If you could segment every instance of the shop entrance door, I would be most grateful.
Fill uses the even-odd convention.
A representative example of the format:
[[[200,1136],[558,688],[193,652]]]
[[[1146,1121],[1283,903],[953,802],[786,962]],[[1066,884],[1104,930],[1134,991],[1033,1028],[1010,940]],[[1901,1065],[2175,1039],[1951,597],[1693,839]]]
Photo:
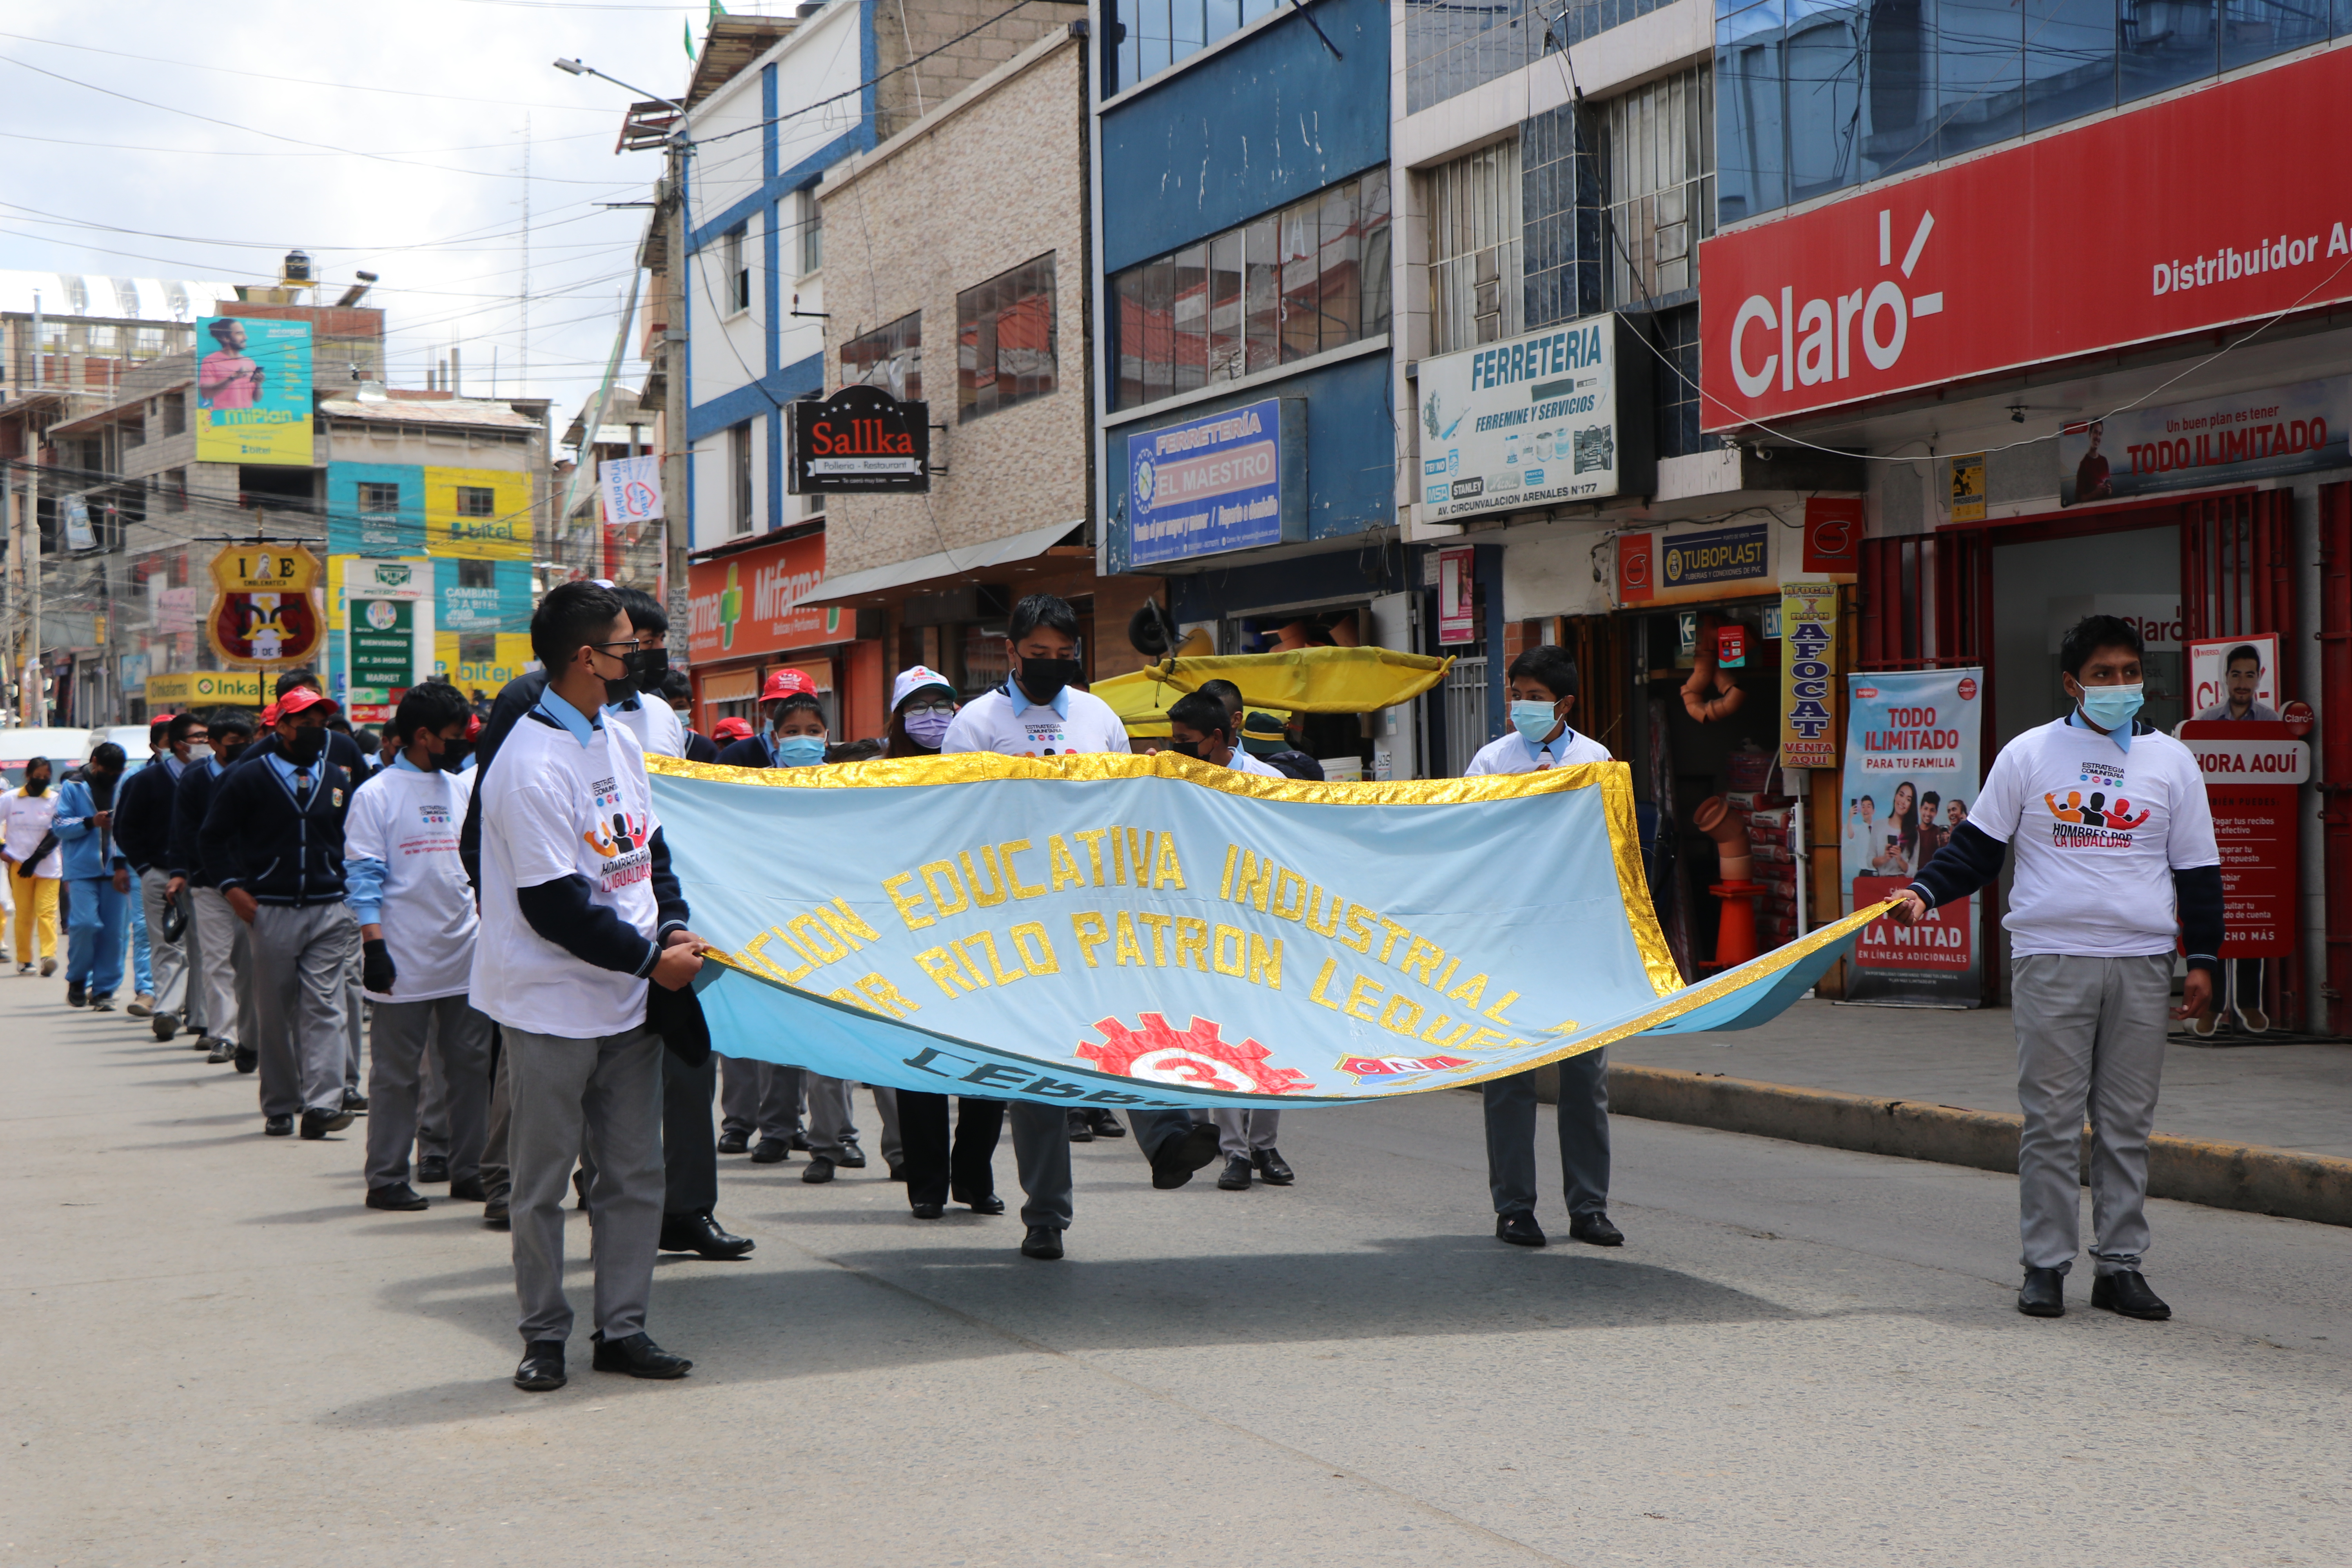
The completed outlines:
[[[2179,526],[2169,524],[2121,531],[2007,542],[1996,532],[1992,556],[1992,684],[1996,696],[1988,758],[2019,733],[2062,717],[2066,706],[2060,686],[2059,647],[2065,630],[2086,615],[2111,614],[2137,625],[2145,642],[2147,699],[2142,716],[2155,728],[2168,731],[2184,716],[2185,674],[2182,662],[2181,555]]]

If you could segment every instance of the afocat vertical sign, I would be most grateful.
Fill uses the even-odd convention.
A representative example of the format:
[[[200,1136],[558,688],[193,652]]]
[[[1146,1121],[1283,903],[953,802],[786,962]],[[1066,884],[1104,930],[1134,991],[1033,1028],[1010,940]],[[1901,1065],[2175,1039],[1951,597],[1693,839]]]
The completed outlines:
[[[1833,704],[1839,587],[1832,584],[1790,583],[1781,584],[1782,689],[1780,761],[1783,768],[1834,768],[1837,764],[1837,734]]]

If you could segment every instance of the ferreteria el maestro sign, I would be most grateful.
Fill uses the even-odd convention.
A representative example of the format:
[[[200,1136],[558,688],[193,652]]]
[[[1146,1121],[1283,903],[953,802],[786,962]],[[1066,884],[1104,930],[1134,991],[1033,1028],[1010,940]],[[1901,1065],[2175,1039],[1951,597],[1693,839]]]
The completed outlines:
[[[929,422],[927,402],[897,400],[877,387],[845,386],[824,400],[804,400],[786,405],[789,431],[788,493],[797,494],[921,493],[929,490]]]
[[[1421,433],[1420,521],[1433,522],[1570,500],[1647,493],[1655,487],[1648,353],[1622,317],[1612,314],[1586,318],[1514,339],[1420,362],[1417,377]]]

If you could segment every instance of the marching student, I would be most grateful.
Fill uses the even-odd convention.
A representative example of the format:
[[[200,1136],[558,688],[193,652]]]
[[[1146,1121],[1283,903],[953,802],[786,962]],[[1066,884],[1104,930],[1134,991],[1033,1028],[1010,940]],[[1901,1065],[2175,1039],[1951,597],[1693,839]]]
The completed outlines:
[[[266,1134],[281,1137],[293,1131],[298,1110],[303,1139],[320,1140],[352,1122],[344,1033],[348,1018],[344,978],[359,945],[357,924],[345,900],[343,835],[353,786],[350,771],[327,759],[327,720],[337,705],[312,688],[296,687],[278,702],[273,749],[259,758],[243,757],[213,788],[198,839],[205,866],[217,870],[221,895],[247,929],[250,985],[258,1039],[241,1042],[258,1052]]]
[[[131,861],[129,884],[126,889],[126,921],[130,936],[133,999],[124,1009],[127,1016],[139,1018],[152,1017],[154,996],[153,962],[138,862],[125,849],[125,858]],[[167,738],[173,715],[165,714],[150,722],[147,755],[134,763],[126,759],[125,773],[118,784],[113,833],[120,846],[131,785],[156,762],[166,754]]]
[[[1270,1185],[1291,1185],[1297,1176],[1276,1147],[1281,1112],[1271,1109],[1234,1110],[1219,1109],[1204,1113],[1217,1131],[1224,1166],[1216,1184],[1221,1191],[1248,1190],[1255,1172]],[[1210,695],[1206,688],[1181,698],[1170,707],[1171,752],[1253,775],[1287,779],[1287,775],[1253,755],[1240,743],[1231,706]]]
[[[68,915],[68,1005],[103,1012],[112,1008],[114,993],[122,981],[131,879],[127,861],[113,840],[111,829],[115,795],[127,760],[121,745],[109,742],[96,746],[85,765],[68,773],[59,787],[52,829],[62,849]]]
[[[167,847],[168,896],[186,900],[189,981],[187,1023],[196,1048],[206,1050],[208,1064],[234,1062],[240,1073],[254,1072],[257,1065],[258,1032],[250,1029],[250,991],[244,982],[249,963],[247,931],[219,891],[217,869],[205,866],[201,851],[201,829],[217,783],[249,746],[254,722],[242,710],[226,708],[214,711],[206,724],[213,755],[192,762],[174,786],[171,836]]]
[[[191,981],[186,929],[176,941],[166,933],[165,910],[176,905],[184,918],[189,912],[178,894],[171,891],[170,847],[178,783],[189,768],[210,759],[209,730],[203,717],[190,713],[173,716],[165,726],[154,760],[123,783],[115,837],[138,880],[140,903],[150,935],[152,1030],[159,1040],[171,1040],[180,1028]]]
[[[667,651],[667,616],[656,599],[642,588],[617,586],[612,590],[628,613],[639,650],[639,666],[629,684],[634,689],[606,703],[607,710],[633,731],[645,754],[686,758],[687,731],[683,720],[664,692],[670,673]]]
[[[2009,847],[2017,858],[2003,925],[2011,937],[2011,1005],[2019,1045],[2020,1100],[2024,1121],[2019,1155],[2022,1280],[2017,1307],[2030,1317],[2063,1315],[2063,1281],[2079,1251],[2080,1135],[2087,1115],[2092,1129],[2093,1306],[2146,1321],[2171,1315],[2140,1272],[2151,1236],[2145,1212],[2148,1148],[2170,1018],[2190,1017],[2210,1005],[2225,915],[2220,858],[2204,780],[2193,752],[2137,718],[2144,696],[2142,637],[2131,621],[2097,614],[2078,621],[2061,640],[2061,683],[2071,710],[2063,718],[2016,736],[2000,751],[1967,819],[1906,890],[1892,918],[1904,925],[1994,882]],[[2175,939],[2187,952],[2182,1006],[2169,1007]]]
[[[14,949],[18,974],[32,972],[37,957],[44,978],[55,973],[58,891],[63,858],[52,829],[57,805],[51,762],[37,756],[27,763],[22,784],[0,796],[0,858],[15,881]]]
[[[1003,685],[971,701],[957,713],[940,748],[946,754],[984,752],[1031,757],[1132,752],[1127,731],[1107,701],[1075,688],[1085,673],[1078,654],[1077,618],[1070,605],[1055,595],[1034,593],[1015,605],[1008,624],[1007,650],[1012,671]],[[1065,1251],[1062,1237],[1074,1219],[1069,1124],[1066,1107],[1016,1101],[1011,1107],[1013,1139],[1024,1200],[1023,1255],[1039,1260],[1060,1259]],[[1155,1189],[1179,1188],[1218,1156],[1217,1129],[1194,1122],[1186,1110],[1129,1113],[1140,1151],[1151,1163]]]
[[[593,583],[572,582],[550,591],[532,616],[531,640],[546,685],[479,777],[480,921],[470,978],[474,1003],[500,1025],[508,1080],[512,1247],[524,1354],[513,1376],[518,1387],[535,1392],[562,1387],[572,1313],[563,1288],[563,1198],[584,1138],[597,1172],[587,1195],[594,1231],[594,1368],[658,1380],[682,1377],[693,1363],[655,1344],[645,1328],[664,1207],[661,1034],[647,1024],[654,987],[675,993],[688,986],[702,962],[655,813],[641,750],[628,727],[607,720],[604,704],[635,680],[642,651],[619,597]]]
[[[446,770],[450,743],[461,739],[472,716],[455,688],[425,682],[404,694],[390,729],[400,743],[392,764],[359,786],[345,827],[346,900],[361,928],[363,985],[372,1005],[365,1205],[383,1210],[419,1211],[429,1205],[410,1184],[409,1151],[418,1133],[420,1081],[430,1038],[447,1152],[451,1199],[484,1199],[479,1167],[488,1119],[490,1024],[467,999],[478,916],[456,849],[471,777]]]
[[[1574,730],[1570,723],[1580,689],[1579,670],[1566,649],[1548,645],[1524,650],[1509,665],[1506,685],[1513,731],[1486,745],[1474,756],[1464,776],[1519,773],[1611,760],[1608,748]],[[1606,1215],[1611,1170],[1605,1050],[1601,1048],[1559,1061],[1557,1123],[1571,1239],[1601,1247],[1621,1247],[1624,1236]],[[1508,1244],[1540,1247],[1548,1243],[1535,1213],[1538,1198],[1534,1143],[1538,1116],[1534,1073],[1525,1071],[1483,1085],[1491,1195],[1497,1217],[1496,1236]]]

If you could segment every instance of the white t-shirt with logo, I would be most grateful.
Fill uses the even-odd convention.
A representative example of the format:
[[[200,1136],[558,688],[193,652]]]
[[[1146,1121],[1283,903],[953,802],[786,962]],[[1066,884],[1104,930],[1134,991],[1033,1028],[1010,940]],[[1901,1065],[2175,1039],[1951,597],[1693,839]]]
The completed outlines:
[[[1066,689],[1067,715],[1060,715],[1051,704],[1024,705],[1017,710],[1006,689],[999,688],[968,703],[956,715],[940,744],[942,754],[987,752],[1012,756],[1045,756],[1094,752],[1130,752],[1131,747],[1122,721],[1105,700],[1076,689]]]
[[[605,718],[584,748],[568,731],[528,714],[511,731],[481,788],[481,920],[470,978],[473,1005],[507,1027],[571,1038],[593,1038],[626,1032],[643,1024],[648,980],[589,964],[536,933],[521,914],[516,891],[579,874],[591,883],[591,900],[651,940],[659,925],[648,844],[656,827],[642,752],[631,731]]]
[[[2125,957],[2170,952],[2175,945],[2178,921],[2171,871],[2221,864],[2205,784],[2194,756],[2183,744],[2159,732],[2135,735],[2127,753],[2110,738],[2061,720],[2015,736],[1998,756],[1968,820],[1989,836],[2011,846],[2017,861],[2005,926],[2015,953]]]
[[[1569,726],[1556,738],[1533,750],[1516,730],[1479,749],[1463,776],[1523,773],[1549,768],[1612,760],[1607,747]]]
[[[397,973],[392,994],[366,993],[375,1000],[406,1003],[466,994],[468,990],[478,921],[474,897],[458,852],[458,836],[470,797],[472,775],[394,765],[370,777],[354,791],[345,825],[345,858],[378,859],[385,866],[380,923]]]

